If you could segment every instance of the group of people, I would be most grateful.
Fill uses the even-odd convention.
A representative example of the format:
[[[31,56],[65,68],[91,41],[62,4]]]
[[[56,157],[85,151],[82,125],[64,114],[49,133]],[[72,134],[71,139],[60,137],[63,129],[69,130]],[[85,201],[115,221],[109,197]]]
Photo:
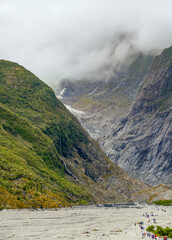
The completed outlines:
[[[142,232],[142,238],[148,237],[152,239],[159,240],[166,240],[169,238],[165,237],[161,237],[157,236],[156,235],[149,232],[145,233],[146,232]],[[147,212],[142,215],[147,218],[148,218],[148,222],[150,223],[151,222],[155,224],[156,222],[157,224],[155,216],[158,216],[158,214],[154,214],[152,211],[151,214],[148,214]],[[134,222],[134,226],[136,226],[136,223],[140,228],[141,230],[145,230],[144,223],[143,221],[135,223]],[[150,219],[150,216],[153,217],[155,218]],[[162,209],[163,212],[165,212],[167,211]],[[159,210],[158,208],[157,210]]]

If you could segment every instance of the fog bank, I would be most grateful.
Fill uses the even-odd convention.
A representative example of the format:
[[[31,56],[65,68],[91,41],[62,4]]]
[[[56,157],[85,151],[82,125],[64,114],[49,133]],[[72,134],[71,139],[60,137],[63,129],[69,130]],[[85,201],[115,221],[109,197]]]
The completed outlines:
[[[48,83],[54,82],[55,83],[64,78],[76,79],[74,78],[94,77],[99,73],[106,79],[116,67],[117,70],[127,55],[132,56],[135,51],[142,51],[146,53],[153,52],[157,54],[165,48],[172,44],[172,13],[171,15],[172,4],[172,0],[147,0],[143,1],[133,0],[123,0],[119,1],[115,0],[76,0],[72,1],[66,0],[32,0],[28,1],[24,0],[0,0],[0,58],[14,61],[24,66],[36,74],[44,81]]]

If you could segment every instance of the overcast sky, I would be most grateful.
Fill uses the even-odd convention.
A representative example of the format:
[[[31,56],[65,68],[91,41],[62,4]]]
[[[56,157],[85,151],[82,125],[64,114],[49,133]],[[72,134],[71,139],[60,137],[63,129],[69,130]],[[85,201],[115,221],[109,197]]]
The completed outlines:
[[[163,49],[172,45],[172,0],[0,0],[0,59],[12,60],[29,69],[44,81],[48,83],[64,78],[82,78],[97,74],[104,69],[110,71],[110,68],[114,68],[116,64],[122,61],[132,48],[147,52],[154,50],[158,53]]]

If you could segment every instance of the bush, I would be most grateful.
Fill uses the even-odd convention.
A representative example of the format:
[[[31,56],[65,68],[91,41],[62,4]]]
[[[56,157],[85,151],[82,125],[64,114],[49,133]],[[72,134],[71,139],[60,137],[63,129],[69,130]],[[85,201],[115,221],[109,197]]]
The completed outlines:
[[[166,206],[168,206],[172,205],[172,200],[157,200],[159,201],[154,201],[150,203],[153,204]]]
[[[157,226],[155,231],[155,226],[151,225],[152,226],[148,226],[146,229],[146,231],[151,232],[158,236],[166,236],[170,238],[172,238],[172,228],[167,227],[165,228],[160,227],[162,226]]]
[[[148,226],[146,229],[146,231],[150,232],[154,232],[155,230],[154,231],[155,226],[151,225],[152,226]]]

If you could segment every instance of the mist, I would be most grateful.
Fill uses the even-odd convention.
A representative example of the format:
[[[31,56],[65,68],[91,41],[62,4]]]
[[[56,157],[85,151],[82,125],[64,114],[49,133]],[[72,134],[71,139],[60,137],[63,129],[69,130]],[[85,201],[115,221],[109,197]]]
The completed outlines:
[[[114,69],[118,69],[125,61],[130,61],[135,52],[141,51],[147,54],[151,53],[155,54],[159,54],[163,49],[172,45],[172,13],[171,15],[172,4],[172,0],[147,0],[143,1],[139,0],[70,0],[0,0],[0,59],[10,60],[16,62],[30,70],[48,84],[56,84],[62,79],[96,78],[101,75],[105,79],[113,73]]]

